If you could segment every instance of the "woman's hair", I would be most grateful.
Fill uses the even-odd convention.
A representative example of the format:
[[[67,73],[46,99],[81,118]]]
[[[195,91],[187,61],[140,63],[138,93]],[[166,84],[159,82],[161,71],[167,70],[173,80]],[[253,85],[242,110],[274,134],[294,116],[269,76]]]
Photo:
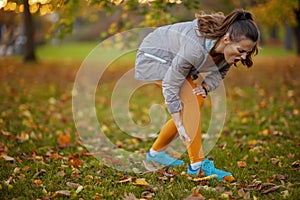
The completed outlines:
[[[235,42],[239,42],[244,39],[249,39],[257,43],[260,35],[259,30],[256,24],[253,20],[252,14],[249,12],[242,9],[236,9],[226,16],[222,13],[217,13],[209,15],[203,13],[199,14],[195,14],[198,20],[198,29],[206,38],[219,40],[228,33],[231,41]],[[252,51],[247,55],[246,59],[241,61],[243,65],[250,67],[253,65],[252,56],[258,54],[258,48],[256,44]]]

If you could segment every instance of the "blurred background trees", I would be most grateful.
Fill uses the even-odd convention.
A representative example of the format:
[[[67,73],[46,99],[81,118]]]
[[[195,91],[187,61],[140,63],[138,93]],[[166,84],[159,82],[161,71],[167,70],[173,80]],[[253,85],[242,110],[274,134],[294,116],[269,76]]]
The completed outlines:
[[[184,1],[178,0],[70,0],[0,0],[0,56],[16,54],[22,54],[25,61],[32,61],[36,60],[35,51],[37,47],[46,43],[56,44],[63,38],[64,41],[69,40],[78,41],[91,40],[98,41],[106,38],[118,32],[128,30],[132,28],[149,26],[153,27],[176,22],[190,20],[194,19],[194,13],[202,10],[208,12],[223,11],[226,15],[234,8],[240,8],[249,9],[253,12],[262,31],[262,43],[274,45],[281,45],[288,49],[296,48],[299,56],[300,54],[300,0],[230,0],[186,0]]]

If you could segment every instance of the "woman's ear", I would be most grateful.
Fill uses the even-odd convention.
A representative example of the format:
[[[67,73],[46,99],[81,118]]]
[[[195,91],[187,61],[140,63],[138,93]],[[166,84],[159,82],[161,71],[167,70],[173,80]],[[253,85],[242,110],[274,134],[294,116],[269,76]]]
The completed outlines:
[[[229,33],[226,33],[223,37],[222,39],[224,44],[229,44],[231,42],[230,38]]]

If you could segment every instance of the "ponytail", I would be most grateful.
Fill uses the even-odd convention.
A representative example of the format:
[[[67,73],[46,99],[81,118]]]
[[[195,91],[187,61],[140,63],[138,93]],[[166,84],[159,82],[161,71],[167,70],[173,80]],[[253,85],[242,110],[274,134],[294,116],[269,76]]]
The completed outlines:
[[[199,30],[205,37],[216,40],[220,39],[228,33],[230,40],[234,42],[238,42],[244,39],[249,39],[254,42],[258,42],[259,38],[259,32],[258,28],[256,24],[253,20],[252,14],[249,12],[242,9],[236,9],[229,14],[225,17],[222,13],[212,14],[214,15],[207,15],[199,14],[195,16],[198,18],[198,26]],[[247,56],[246,59],[241,61],[244,66],[251,67],[253,64],[251,55],[255,55],[259,52],[256,44],[254,48]]]

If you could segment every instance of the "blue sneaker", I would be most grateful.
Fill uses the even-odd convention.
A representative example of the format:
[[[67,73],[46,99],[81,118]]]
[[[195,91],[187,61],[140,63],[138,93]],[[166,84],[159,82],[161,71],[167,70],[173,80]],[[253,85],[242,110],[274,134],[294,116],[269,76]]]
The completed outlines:
[[[224,180],[224,177],[227,176],[231,176],[233,175],[229,172],[228,172],[215,168],[213,161],[210,160],[206,158],[203,162],[202,160],[201,167],[202,170],[205,174],[205,176],[208,176],[216,174],[218,179],[220,180]]]
[[[188,165],[188,169],[187,174],[190,175],[199,175],[200,171],[200,168],[202,167],[197,168],[199,169],[193,170],[191,167],[191,165]]]
[[[149,152],[146,155],[146,161],[149,162],[154,162],[168,166],[174,166],[183,165],[185,161],[177,159],[170,156],[164,151],[160,151],[162,152],[158,152],[155,156],[151,156]]]

